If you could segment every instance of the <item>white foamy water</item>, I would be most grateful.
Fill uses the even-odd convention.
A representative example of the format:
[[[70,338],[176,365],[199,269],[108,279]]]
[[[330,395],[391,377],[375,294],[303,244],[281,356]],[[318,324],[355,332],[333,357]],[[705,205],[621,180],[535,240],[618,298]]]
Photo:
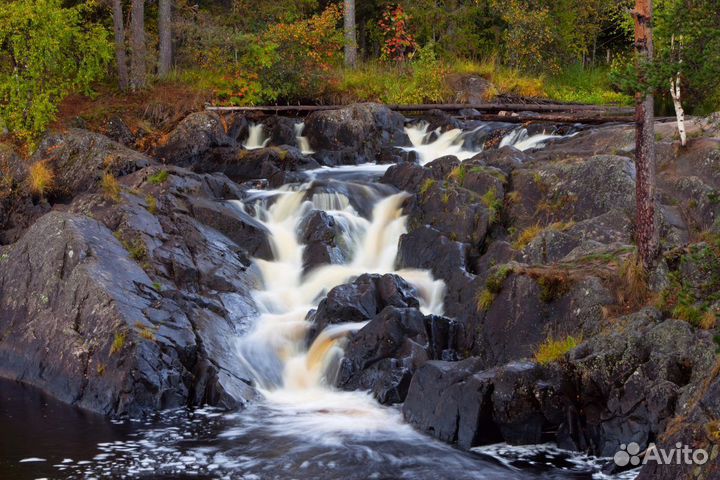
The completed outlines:
[[[303,135],[305,125],[303,121],[299,123],[295,124],[295,134],[298,148],[300,149],[302,154],[306,155],[310,155],[316,152],[311,149],[308,138]]]
[[[315,308],[330,289],[366,273],[395,273],[406,279],[418,292],[421,308],[424,313],[441,314],[444,283],[422,270],[395,270],[399,236],[406,232],[406,219],[402,214],[402,204],[410,194],[400,193],[384,197],[368,185],[352,184],[375,203],[369,219],[358,214],[345,194],[332,191],[308,191],[313,184],[309,183],[298,187],[288,186],[280,189],[274,199],[260,198],[255,204],[256,218],[269,230],[274,260],[255,259],[263,278],[263,289],[252,293],[261,314],[250,333],[238,340],[239,357],[251,372],[260,392],[264,395],[267,405],[282,417],[286,414],[291,418],[281,422],[285,432],[298,428],[297,433],[307,434],[311,431],[327,437],[332,432],[354,436],[365,433],[408,429],[397,412],[382,407],[365,392],[337,392],[325,378],[326,369],[341,358],[343,340],[348,333],[362,328],[365,324],[343,324],[330,327],[320,334],[308,350],[305,339],[310,325],[305,319],[309,311]],[[342,243],[347,245],[348,257],[346,263],[322,265],[310,271],[303,271],[303,245],[301,241],[300,223],[312,210],[321,210],[332,216],[342,231]]]
[[[243,145],[244,149],[252,150],[266,147],[270,140],[270,138],[265,134],[264,129],[264,124],[260,123],[251,123],[249,126],[249,135],[247,140]]]
[[[499,148],[506,146],[512,146],[517,149],[523,151],[535,148],[542,148],[546,145],[547,141],[552,139],[563,138],[563,135],[558,135],[541,133],[530,136],[526,128],[518,128],[506,135],[501,141]]]
[[[407,151],[415,151],[418,156],[419,164],[424,165],[440,157],[451,155],[456,157],[461,161],[471,158],[481,152],[481,150],[473,151],[464,148],[464,138],[467,133],[459,129],[452,129],[442,133],[439,128],[434,131],[428,131],[429,124],[425,122],[421,122],[417,124],[404,129],[411,142],[412,147],[402,147]],[[430,142],[429,138],[435,132],[438,136],[434,141]]]

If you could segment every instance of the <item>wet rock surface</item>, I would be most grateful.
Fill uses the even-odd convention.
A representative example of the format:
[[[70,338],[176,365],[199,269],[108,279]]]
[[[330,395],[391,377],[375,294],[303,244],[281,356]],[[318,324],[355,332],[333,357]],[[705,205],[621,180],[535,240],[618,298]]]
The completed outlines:
[[[328,197],[368,219],[378,199],[400,191],[406,231],[400,236],[396,260],[397,269],[423,269],[444,282],[443,316],[425,314],[420,308],[421,293],[397,275],[365,274],[320,294],[319,306],[307,316],[309,346],[327,326],[365,322],[343,340],[345,353],[334,380],[339,389],[371,391],[382,404],[403,404],[404,418],[420,430],[465,449],[499,441],[521,444],[555,441],[560,447],[611,456],[621,443],[673,445],[677,440],[717,451],[716,315],[720,314],[718,247],[718,124],[713,118],[691,123],[700,136],[682,150],[674,143],[670,127],[658,126],[658,198],[663,252],[657,269],[648,273],[649,292],[633,292],[628,271],[633,252],[635,180],[632,127],[572,128],[573,137],[548,139],[546,147],[522,152],[512,146],[495,147],[511,128],[506,124],[479,125],[432,111],[422,119],[441,132],[462,126],[464,148],[485,150],[464,161],[450,155],[419,165],[416,152],[395,148],[409,145],[405,118],[381,105],[363,104],[308,115],[304,132],[316,154],[302,154],[295,145],[296,119],[277,117],[265,120],[270,147],[248,150],[243,145],[256,118],[201,112],[186,117],[149,156],[127,148],[135,142],[120,120],[106,126],[106,136],[78,129],[47,135],[29,165],[11,150],[1,150],[0,224],[0,375],[32,384],[66,402],[108,415],[134,415],[175,406],[208,404],[236,408],[256,398],[250,374],[238,360],[234,340],[247,332],[258,313],[252,294],[262,280],[254,259],[269,260],[275,255],[267,228],[237,204],[292,182],[312,182],[303,201]],[[312,275],[318,266],[345,263],[353,256],[341,220],[310,205],[295,228],[303,247],[303,275]],[[371,161],[393,164],[384,173],[350,184],[323,176],[321,166],[354,165]],[[30,165],[45,161],[56,175],[53,191],[32,195],[26,187]],[[572,337],[577,345],[540,364],[535,357],[542,345]],[[698,472],[681,467],[664,470],[646,466],[640,478],[688,478]],[[120,182],[118,195],[101,185],[107,173]],[[699,473],[711,479],[718,469],[717,454]],[[547,125],[529,125],[528,134],[542,133]],[[656,297],[658,309],[645,308]]]

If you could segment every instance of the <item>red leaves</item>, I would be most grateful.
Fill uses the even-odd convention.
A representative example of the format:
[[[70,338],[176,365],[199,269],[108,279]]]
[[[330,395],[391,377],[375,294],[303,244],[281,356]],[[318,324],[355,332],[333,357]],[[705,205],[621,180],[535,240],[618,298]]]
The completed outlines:
[[[410,18],[400,5],[395,6],[389,5],[386,9],[381,19],[378,23],[380,29],[385,37],[385,41],[382,50],[382,58],[386,60],[402,61],[414,52],[418,47],[414,37],[408,30],[408,22]]]

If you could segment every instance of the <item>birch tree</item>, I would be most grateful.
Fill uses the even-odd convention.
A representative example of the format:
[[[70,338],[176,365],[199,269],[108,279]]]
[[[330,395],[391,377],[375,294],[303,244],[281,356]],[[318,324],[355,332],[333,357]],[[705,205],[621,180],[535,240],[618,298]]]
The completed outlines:
[[[670,80],[670,92],[676,114],[678,130],[682,147],[686,146],[687,140],[684,111],[681,99],[681,69],[682,62],[681,43],[678,42],[677,52],[675,46],[675,38],[674,34],[671,38],[671,50],[674,56],[676,55],[678,67],[677,73],[672,76]]]

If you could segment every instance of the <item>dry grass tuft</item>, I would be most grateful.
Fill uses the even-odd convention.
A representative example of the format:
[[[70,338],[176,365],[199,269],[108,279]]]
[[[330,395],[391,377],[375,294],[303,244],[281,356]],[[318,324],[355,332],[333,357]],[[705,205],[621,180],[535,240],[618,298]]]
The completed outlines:
[[[530,243],[539,235],[543,232],[543,227],[539,224],[535,224],[525,229],[518,235],[517,239],[513,243],[513,247],[517,250],[523,250]]]
[[[41,161],[34,164],[30,167],[28,179],[30,192],[34,195],[43,197],[52,190],[55,182],[55,175],[48,165],[46,161]]]
[[[476,308],[479,313],[488,311],[492,305],[495,299],[496,295],[487,289],[484,289],[478,293],[476,297]]]
[[[109,173],[105,173],[102,179],[101,186],[104,196],[109,200],[116,202],[120,202],[121,187],[117,179],[113,175]]]
[[[627,259],[621,266],[619,274],[620,276],[620,283],[618,291],[618,298],[619,302],[633,308],[638,308],[644,305],[648,299],[650,292],[648,284],[648,274],[639,256],[636,253]]]

